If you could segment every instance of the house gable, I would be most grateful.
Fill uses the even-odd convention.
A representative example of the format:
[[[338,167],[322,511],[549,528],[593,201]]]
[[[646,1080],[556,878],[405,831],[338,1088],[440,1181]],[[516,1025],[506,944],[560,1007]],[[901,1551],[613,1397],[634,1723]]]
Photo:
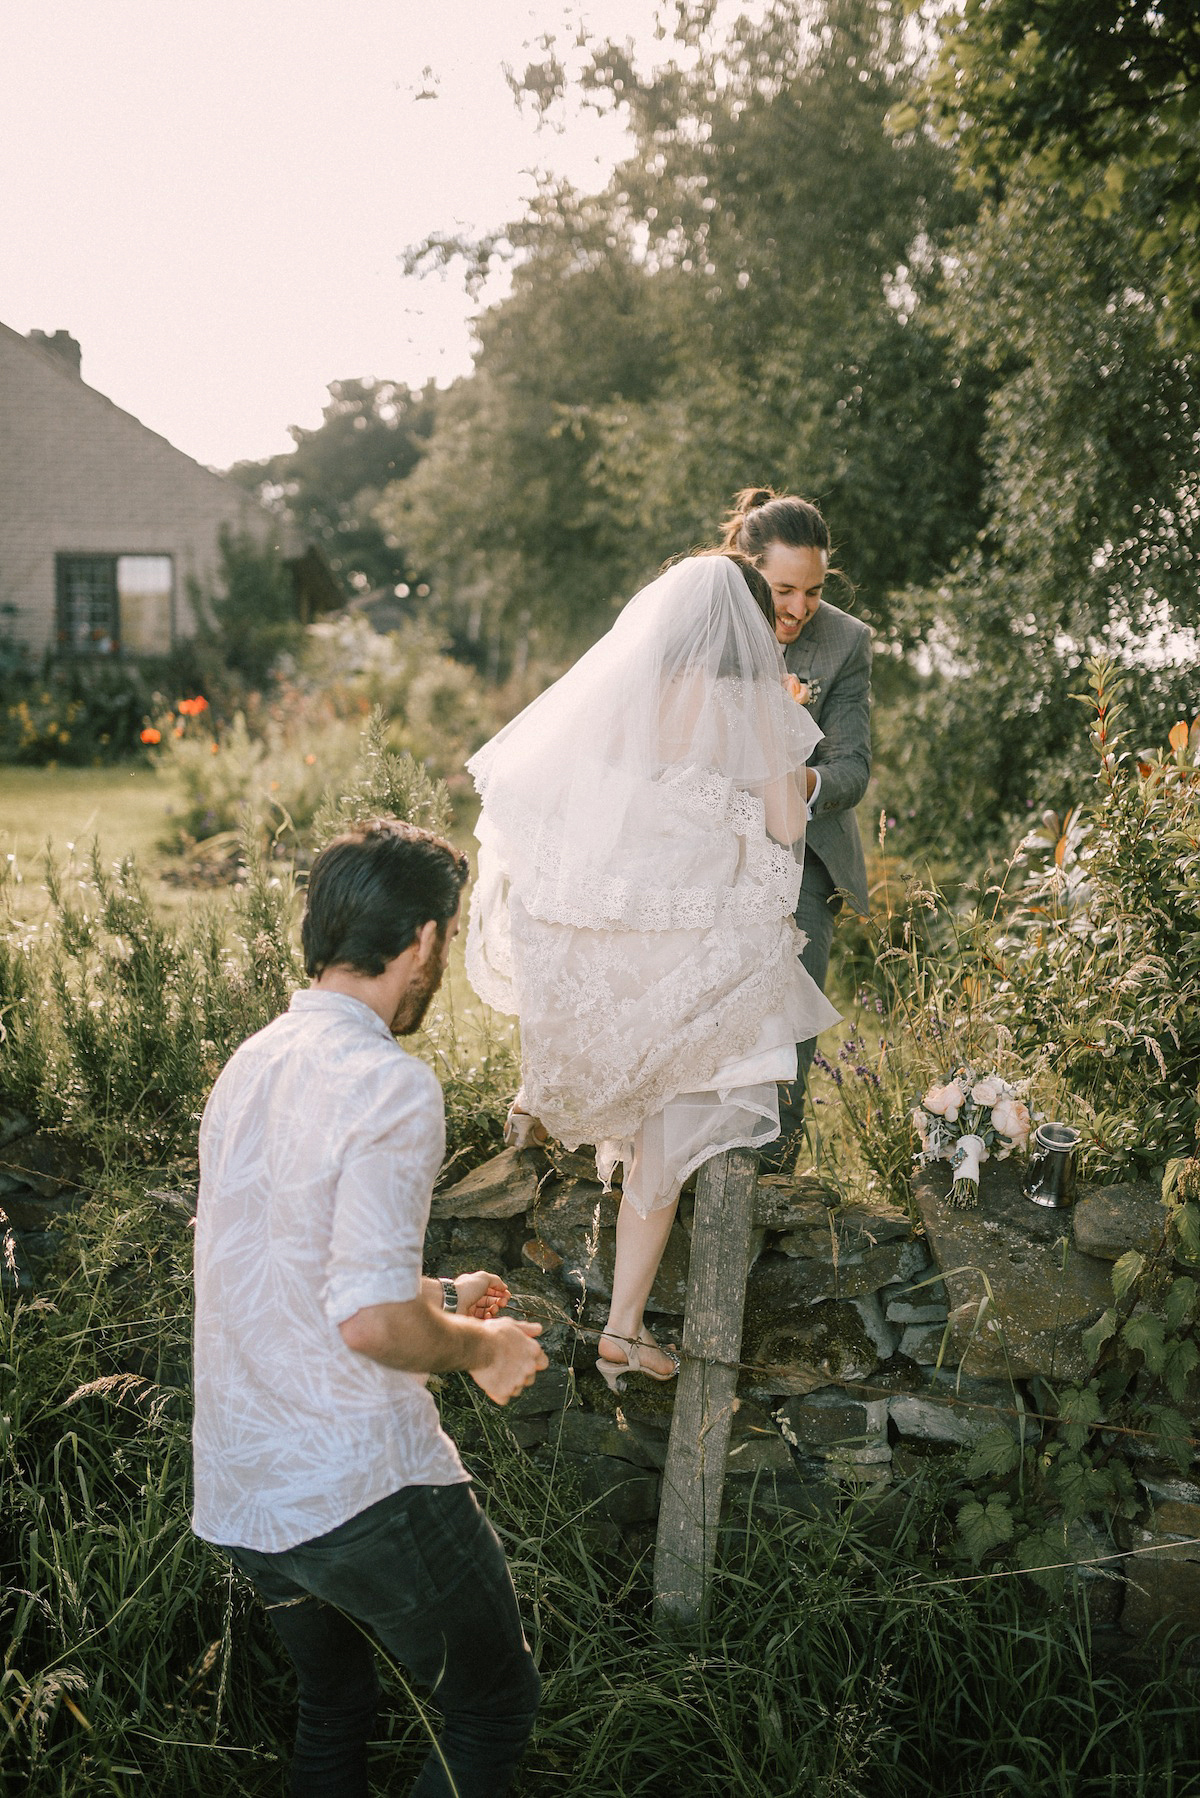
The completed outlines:
[[[188,596],[191,581],[210,588],[217,571],[222,527],[275,543],[286,554],[280,523],[240,487],[201,465],[82,381],[59,355],[0,325],[0,628],[12,629],[35,653],[56,645],[58,557],[170,556],[173,573],[173,633],[176,639],[191,634],[197,626]]]

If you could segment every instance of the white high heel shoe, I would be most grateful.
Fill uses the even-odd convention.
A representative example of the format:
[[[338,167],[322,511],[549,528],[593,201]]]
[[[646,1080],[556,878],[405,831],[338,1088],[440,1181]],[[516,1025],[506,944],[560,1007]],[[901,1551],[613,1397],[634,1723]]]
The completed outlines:
[[[599,1356],[595,1366],[614,1394],[623,1391],[623,1385],[619,1384],[627,1373],[639,1373],[648,1379],[660,1383],[666,1383],[676,1378],[680,1370],[680,1356],[673,1346],[666,1346],[646,1342],[644,1346],[656,1348],[670,1359],[672,1366],[669,1372],[657,1372],[641,1364],[639,1342],[628,1342],[626,1346],[626,1358],[618,1361]]]

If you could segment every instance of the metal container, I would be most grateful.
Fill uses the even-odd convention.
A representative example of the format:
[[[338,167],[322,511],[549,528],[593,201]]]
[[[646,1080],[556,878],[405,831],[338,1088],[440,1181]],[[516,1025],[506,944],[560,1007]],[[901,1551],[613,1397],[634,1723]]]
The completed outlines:
[[[1024,1194],[1031,1202],[1047,1208],[1060,1209],[1069,1208],[1075,1201],[1075,1152],[1081,1139],[1081,1133],[1073,1127],[1061,1122],[1046,1122],[1039,1125],[1034,1134],[1032,1151],[1023,1183]]]

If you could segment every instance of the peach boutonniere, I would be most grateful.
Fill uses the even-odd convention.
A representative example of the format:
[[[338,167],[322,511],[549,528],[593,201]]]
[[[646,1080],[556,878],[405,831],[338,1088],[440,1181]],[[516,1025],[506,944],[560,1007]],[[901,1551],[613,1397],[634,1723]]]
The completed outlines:
[[[821,688],[819,681],[805,680],[790,673],[784,676],[784,688],[797,703],[807,706],[815,703],[820,698]]]

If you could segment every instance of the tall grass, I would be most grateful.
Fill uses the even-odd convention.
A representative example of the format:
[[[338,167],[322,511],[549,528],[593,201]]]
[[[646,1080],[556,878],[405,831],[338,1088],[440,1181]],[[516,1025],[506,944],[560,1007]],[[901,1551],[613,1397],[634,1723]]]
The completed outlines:
[[[966,1580],[940,1570],[941,1509],[937,1485],[913,1484],[891,1498],[887,1532],[868,1503],[812,1519],[730,1521],[705,1639],[687,1644],[654,1635],[648,1559],[607,1551],[552,1442],[532,1456],[517,1449],[506,1417],[457,1376],[446,1383],[443,1405],[507,1548],[545,1689],[541,1722],[518,1789],[540,1795],[873,1798],[1034,1793],[1040,1798],[1164,1797],[1200,1790],[1195,1694],[1165,1649],[1119,1673],[1098,1671],[1085,1610],[1053,1609],[1016,1579]],[[78,1213],[52,1295],[0,1315],[0,1357],[6,1365],[0,1739],[6,1792],[30,1795],[278,1792],[291,1728],[290,1688],[279,1650],[241,1579],[188,1531],[189,1226],[182,1207],[113,1180]],[[374,1759],[378,1790],[401,1791],[424,1753],[424,1724],[394,1671]]]

